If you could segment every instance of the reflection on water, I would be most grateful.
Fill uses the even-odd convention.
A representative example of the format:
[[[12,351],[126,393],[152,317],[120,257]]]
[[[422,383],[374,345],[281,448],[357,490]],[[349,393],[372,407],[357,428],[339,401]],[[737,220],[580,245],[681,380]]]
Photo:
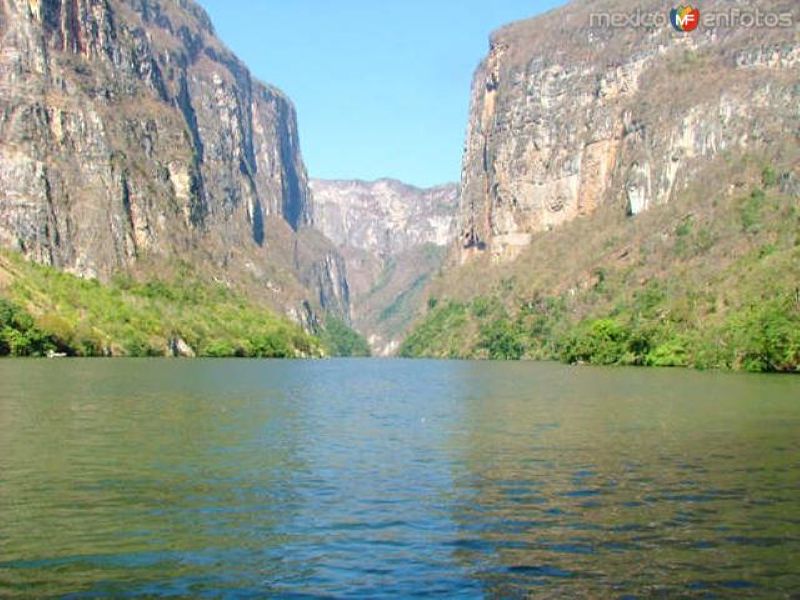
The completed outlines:
[[[526,597],[781,596],[800,590],[800,379],[662,370],[572,368],[551,364],[365,360],[311,362],[122,360],[66,361],[0,361],[0,595],[278,595]]]

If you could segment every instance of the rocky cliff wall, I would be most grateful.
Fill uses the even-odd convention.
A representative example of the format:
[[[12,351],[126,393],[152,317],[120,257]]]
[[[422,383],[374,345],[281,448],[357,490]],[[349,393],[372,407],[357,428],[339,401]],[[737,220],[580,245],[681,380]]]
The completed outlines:
[[[306,171],[300,155],[294,107],[281,92],[254,79],[246,67],[216,38],[207,14],[191,0],[0,0],[0,243],[37,260],[84,276],[106,278],[117,270],[129,268],[141,258],[158,259],[186,258],[192,252],[228,270],[233,262],[246,271],[259,272],[264,262],[283,262],[292,268],[292,246],[279,248],[278,239],[312,223]],[[269,222],[289,230],[270,240]],[[310,262],[329,262],[331,246]],[[341,289],[343,280],[325,285]],[[346,315],[346,305],[336,309]]]
[[[660,1],[630,2],[602,0],[593,2],[575,2],[536,18],[506,26],[492,35],[489,54],[475,73],[463,166],[459,218],[458,255],[462,262],[487,250],[497,261],[513,258],[531,240],[531,235],[592,212],[602,203],[615,202],[632,216],[654,205],[667,202],[693,182],[703,178],[706,167],[713,159],[746,155],[779,157],[788,144],[797,147],[800,97],[800,41],[798,33],[800,9],[795,1],[773,0],[746,2],[707,1],[701,5],[702,17],[734,11],[790,14],[794,26],[766,28],[701,26],[693,32],[676,32],[665,19],[668,8]],[[603,15],[639,13],[661,16],[661,26],[610,27]],[[708,185],[726,185],[721,179]]]
[[[384,259],[414,247],[428,243],[441,246],[449,244],[454,236],[457,190],[452,184],[423,189],[390,179],[382,179],[372,182],[353,180],[312,180],[311,185],[314,195],[315,226],[337,245],[349,246],[370,252]]]

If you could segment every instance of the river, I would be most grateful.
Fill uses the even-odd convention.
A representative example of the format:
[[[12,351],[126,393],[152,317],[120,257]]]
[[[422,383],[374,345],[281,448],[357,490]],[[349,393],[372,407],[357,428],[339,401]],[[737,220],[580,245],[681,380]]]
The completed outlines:
[[[800,591],[800,377],[625,368],[572,367],[549,363],[370,360],[283,361],[142,359],[36,360],[0,360],[0,596],[379,597],[441,596],[446,597],[781,597]]]

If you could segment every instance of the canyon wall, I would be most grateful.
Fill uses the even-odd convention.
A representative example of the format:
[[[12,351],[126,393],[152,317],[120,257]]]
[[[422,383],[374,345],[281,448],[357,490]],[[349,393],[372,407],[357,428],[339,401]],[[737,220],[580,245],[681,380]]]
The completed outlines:
[[[332,245],[317,241],[314,252],[296,252],[297,234],[313,222],[306,171],[300,154],[294,106],[281,92],[254,79],[246,67],[217,39],[207,14],[191,0],[0,0],[0,243],[35,260],[87,277],[105,278],[145,261],[157,264],[181,259],[213,264],[229,277],[245,281],[268,301],[293,315],[305,315],[323,306],[348,320],[345,273],[329,266],[342,262]]]
[[[491,37],[489,54],[477,70],[473,82],[469,123],[463,162],[457,254],[461,262],[486,252],[497,261],[511,260],[531,242],[531,236],[592,212],[603,203],[616,203],[631,216],[668,201],[692,183],[703,179],[710,161],[737,156],[780,156],[786,147],[797,147],[800,61],[800,7],[792,0],[768,0],[743,3],[718,0],[701,3],[701,25],[693,32],[678,32],[668,24],[665,3],[651,0],[636,3],[602,0],[593,2],[574,2],[536,18],[505,26]],[[787,27],[705,26],[703,19],[737,10],[741,13],[768,12],[790,16]],[[632,16],[653,14],[660,24],[614,27],[608,19],[618,14]],[[707,182],[711,185],[726,185],[722,179]]]

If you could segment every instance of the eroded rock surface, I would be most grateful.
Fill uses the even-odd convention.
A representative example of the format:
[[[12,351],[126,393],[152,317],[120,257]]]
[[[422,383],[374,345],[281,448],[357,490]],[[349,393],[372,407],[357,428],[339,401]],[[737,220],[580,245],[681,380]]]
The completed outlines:
[[[575,2],[536,18],[508,25],[492,35],[489,54],[475,73],[470,116],[463,163],[458,252],[461,261],[488,250],[497,261],[511,259],[530,242],[531,235],[592,212],[602,203],[616,202],[632,216],[669,200],[692,182],[704,178],[709,161],[726,156],[780,156],[784,144],[798,145],[800,58],[800,8],[792,0],[764,0],[745,3],[710,0],[699,7],[704,15],[733,9],[791,14],[793,27],[753,28],[734,26],[680,33],[664,22],[662,27],[608,27],[598,15],[618,13],[666,13],[661,1],[629,2],[602,0],[594,2]],[[709,185],[723,185],[723,180],[715,178]]]
[[[0,243],[39,261],[83,276],[106,278],[118,270],[132,268],[145,256],[152,262],[185,259],[210,262],[234,278],[247,279],[276,305],[295,315],[309,295],[316,309],[320,308],[315,296],[326,296],[333,311],[347,318],[344,274],[326,268],[336,250],[330,245],[296,269],[293,247],[298,232],[313,222],[306,172],[300,155],[294,107],[280,91],[253,78],[249,71],[216,37],[208,15],[191,0],[0,0]],[[309,293],[297,271],[319,270]],[[340,281],[321,281],[326,270]]]

